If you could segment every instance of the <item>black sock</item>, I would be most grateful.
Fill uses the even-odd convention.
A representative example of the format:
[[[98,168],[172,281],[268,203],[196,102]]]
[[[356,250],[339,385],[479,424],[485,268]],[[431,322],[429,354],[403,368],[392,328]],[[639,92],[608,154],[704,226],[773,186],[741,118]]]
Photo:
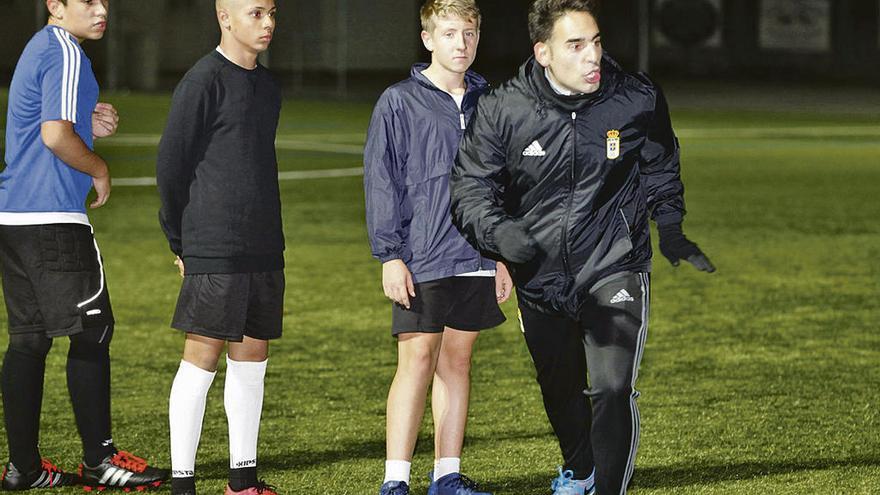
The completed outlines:
[[[172,494],[181,494],[186,493],[195,494],[195,481],[194,477],[190,476],[191,477],[173,477],[171,481],[171,488]]]
[[[10,337],[10,344],[4,359],[2,369],[2,388],[4,415],[10,460],[17,469],[23,472],[30,472],[40,466],[40,455],[38,445],[40,419],[46,356],[51,345],[51,340],[39,335],[38,337],[45,340],[45,352],[40,348],[33,349],[26,346],[20,349],[16,345],[16,336]]]
[[[108,456],[117,451],[112,443],[110,409],[110,373],[109,338],[101,342],[89,338],[90,329],[72,337],[67,362],[67,381],[77,426],[83,443],[84,461],[88,466],[97,466]]]
[[[245,468],[229,469],[229,485],[232,490],[238,492],[253,487],[257,485],[257,471],[256,467],[249,467]]]

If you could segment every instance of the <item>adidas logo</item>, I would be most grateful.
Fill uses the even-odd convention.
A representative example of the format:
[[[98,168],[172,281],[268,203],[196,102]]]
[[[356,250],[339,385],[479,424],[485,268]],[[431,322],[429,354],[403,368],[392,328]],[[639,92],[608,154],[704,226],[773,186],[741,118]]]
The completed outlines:
[[[621,289],[611,298],[610,303],[613,304],[625,302],[631,302],[635,300],[625,289]]]
[[[546,155],[546,153],[537,140],[534,140],[528,147],[523,150],[522,155],[525,156],[531,156],[542,157]]]

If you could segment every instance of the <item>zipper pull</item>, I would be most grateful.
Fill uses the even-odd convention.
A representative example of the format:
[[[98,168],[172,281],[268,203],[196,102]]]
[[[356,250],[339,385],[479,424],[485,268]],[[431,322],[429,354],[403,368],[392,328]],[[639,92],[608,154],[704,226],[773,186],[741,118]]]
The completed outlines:
[[[465,130],[466,129],[466,125],[465,116],[463,112],[461,112],[460,115],[460,126],[462,130]]]
[[[576,112],[572,112],[571,116],[573,121],[576,120]]]

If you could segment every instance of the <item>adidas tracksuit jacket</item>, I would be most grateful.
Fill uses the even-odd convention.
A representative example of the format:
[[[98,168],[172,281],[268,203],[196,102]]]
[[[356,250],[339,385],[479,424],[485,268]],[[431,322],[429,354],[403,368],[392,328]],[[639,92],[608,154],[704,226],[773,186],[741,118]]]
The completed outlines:
[[[536,367],[547,413],[562,448],[566,469],[573,469],[578,480],[588,477],[595,466],[597,492],[602,495],[624,494],[632,472],[638,440],[639,419],[634,386],[647,328],[651,250],[649,216],[659,223],[679,223],[684,215],[683,188],[679,175],[679,151],[662,92],[646,76],[625,73],[607,56],[602,61],[602,82],[599,91],[588,95],[561,96],[552,89],[541,66],[532,57],[521,68],[516,77],[481,98],[473,120],[462,141],[451,179],[453,220],[466,238],[487,256],[501,258],[493,233],[499,224],[514,220],[524,223],[538,244],[538,255],[524,264],[508,264],[517,289],[524,334]]]

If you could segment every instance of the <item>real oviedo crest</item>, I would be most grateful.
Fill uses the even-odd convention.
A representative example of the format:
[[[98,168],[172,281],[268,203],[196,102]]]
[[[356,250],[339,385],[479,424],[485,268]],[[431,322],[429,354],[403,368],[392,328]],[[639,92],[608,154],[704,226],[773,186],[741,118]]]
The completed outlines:
[[[620,154],[620,132],[617,130],[608,130],[607,135],[606,146],[607,158],[611,160],[618,158]]]

